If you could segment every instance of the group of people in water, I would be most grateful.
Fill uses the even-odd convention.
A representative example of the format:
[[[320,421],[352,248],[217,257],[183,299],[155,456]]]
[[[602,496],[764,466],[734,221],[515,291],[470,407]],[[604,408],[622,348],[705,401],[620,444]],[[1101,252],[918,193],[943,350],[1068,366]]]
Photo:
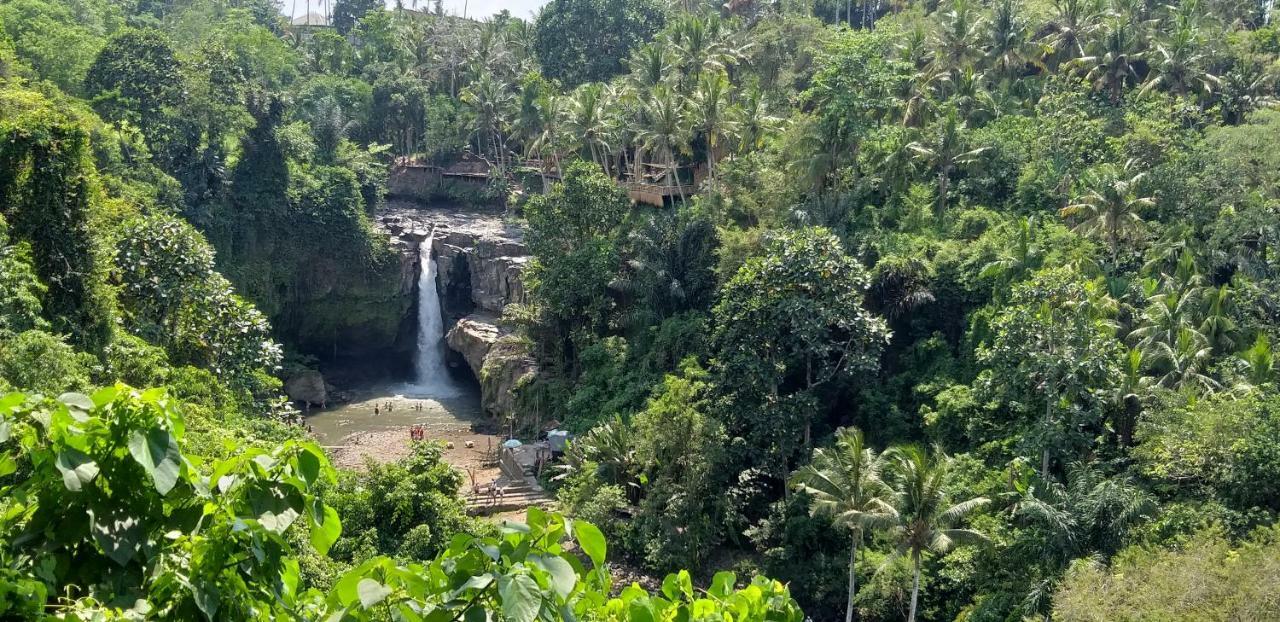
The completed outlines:
[[[394,409],[395,403],[392,401],[387,401],[381,404],[375,404],[374,409],[374,414],[379,415],[383,412],[389,413]],[[417,402],[409,407],[412,409],[419,412],[424,410],[424,406],[421,402]]]
[[[410,428],[410,437],[412,441],[421,441],[425,440],[425,435],[426,431],[423,425],[415,425]]]
[[[309,434],[315,432],[311,425],[306,423],[306,420],[302,414],[295,413],[285,418],[285,423],[298,426],[306,430]]]

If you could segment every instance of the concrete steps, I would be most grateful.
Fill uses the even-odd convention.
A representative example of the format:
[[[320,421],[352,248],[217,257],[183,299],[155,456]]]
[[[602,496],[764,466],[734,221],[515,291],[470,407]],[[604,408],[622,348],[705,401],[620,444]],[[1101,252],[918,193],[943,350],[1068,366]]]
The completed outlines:
[[[496,513],[520,510],[532,506],[546,508],[555,502],[554,498],[540,488],[525,486],[506,488],[500,498],[482,494],[478,497],[468,494],[467,503],[467,510],[470,515],[477,516],[484,516]]]

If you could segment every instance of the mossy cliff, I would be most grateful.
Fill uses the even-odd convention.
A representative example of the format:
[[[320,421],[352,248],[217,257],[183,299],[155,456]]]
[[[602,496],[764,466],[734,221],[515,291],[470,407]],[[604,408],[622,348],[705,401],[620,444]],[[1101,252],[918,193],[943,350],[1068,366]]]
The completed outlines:
[[[233,187],[226,200],[216,203],[209,214],[194,214],[192,220],[200,224],[218,250],[219,268],[270,318],[277,337],[293,350],[329,361],[378,358],[387,363],[408,362],[413,346],[412,303],[416,266],[387,234],[374,230],[370,216],[380,204],[386,170],[354,158],[325,160],[292,157],[277,131],[279,106],[269,105],[257,115],[257,126],[244,143],[244,152],[233,172]]]

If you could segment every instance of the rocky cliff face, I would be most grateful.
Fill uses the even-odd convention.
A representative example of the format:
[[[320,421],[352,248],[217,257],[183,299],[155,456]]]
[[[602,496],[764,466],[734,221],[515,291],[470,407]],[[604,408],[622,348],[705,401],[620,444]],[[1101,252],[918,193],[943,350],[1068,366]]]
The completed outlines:
[[[433,251],[437,263],[438,287],[447,334],[446,341],[479,381],[483,408],[493,416],[503,418],[516,415],[515,390],[524,379],[537,373],[536,364],[525,345],[499,320],[507,304],[526,302],[520,275],[530,258],[517,227],[504,223],[500,214],[442,209],[420,209],[409,203],[394,202],[379,219],[379,226],[408,243],[402,254],[410,258],[416,275],[417,240],[424,232],[434,228]],[[412,275],[409,286],[412,292]]]

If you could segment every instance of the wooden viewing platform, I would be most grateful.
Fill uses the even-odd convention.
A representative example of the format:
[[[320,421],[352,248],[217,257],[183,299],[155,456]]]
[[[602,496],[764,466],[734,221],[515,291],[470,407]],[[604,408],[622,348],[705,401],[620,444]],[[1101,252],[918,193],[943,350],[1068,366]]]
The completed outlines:
[[[637,202],[662,207],[669,198],[682,196],[686,197],[693,196],[697,191],[697,187],[693,185],[672,185],[644,182],[624,182],[623,185],[627,191],[628,197]]]

